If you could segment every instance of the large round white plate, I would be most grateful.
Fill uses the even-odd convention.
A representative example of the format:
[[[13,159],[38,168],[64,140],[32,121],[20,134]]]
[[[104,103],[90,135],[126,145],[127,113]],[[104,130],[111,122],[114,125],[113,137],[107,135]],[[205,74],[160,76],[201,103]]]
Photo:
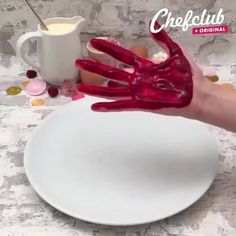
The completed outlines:
[[[31,184],[37,193],[48,203],[59,210],[67,214],[80,219],[96,223],[112,225],[131,225],[151,222],[165,218],[184,210],[196,201],[207,191],[215,176],[217,165],[217,147],[215,142],[204,126],[198,122],[177,117],[169,117],[151,113],[141,112],[100,113],[91,111],[90,106],[97,98],[86,97],[86,99],[71,103],[63,107],[44,120],[32,136],[26,147],[24,159],[25,170]]]

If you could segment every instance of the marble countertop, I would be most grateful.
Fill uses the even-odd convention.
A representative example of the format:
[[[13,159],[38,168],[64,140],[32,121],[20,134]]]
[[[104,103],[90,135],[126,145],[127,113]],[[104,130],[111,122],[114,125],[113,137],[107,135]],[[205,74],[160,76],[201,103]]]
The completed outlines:
[[[186,210],[176,215],[161,221],[149,224],[130,227],[115,227],[93,224],[81,221],[68,216],[56,210],[43,201],[34,191],[30,185],[24,172],[23,161],[24,148],[29,137],[40,122],[49,114],[60,106],[67,103],[72,102],[71,99],[60,96],[54,99],[44,96],[46,102],[45,106],[37,107],[32,107],[31,104],[32,97],[28,96],[24,90],[20,95],[14,96],[6,96],[5,89],[10,86],[21,84],[25,78],[21,74],[26,68],[13,56],[1,55],[0,60],[0,160],[0,236],[47,236],[51,235],[62,236],[162,236],[172,235],[185,236],[189,235],[196,236],[231,236],[236,235],[236,134],[224,130],[216,127],[208,126],[209,129],[216,138],[219,146],[219,163],[218,172],[214,182],[207,193],[196,203]]]

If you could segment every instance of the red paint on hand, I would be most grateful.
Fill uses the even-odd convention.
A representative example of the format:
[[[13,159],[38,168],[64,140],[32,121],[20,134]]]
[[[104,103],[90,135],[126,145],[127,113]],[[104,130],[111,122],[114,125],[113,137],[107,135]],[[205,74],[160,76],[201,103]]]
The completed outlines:
[[[116,59],[130,66],[134,67],[134,72],[130,73],[120,69],[106,65],[90,60],[77,60],[76,65],[81,68],[98,74],[112,80],[113,80],[128,84],[126,87],[113,87],[113,88],[88,85],[78,85],[78,90],[91,95],[114,98],[119,98],[124,97],[124,99],[111,102],[100,102],[92,105],[92,109],[96,111],[110,111],[133,110],[151,110],[151,111],[167,107],[175,107],[180,108],[188,105],[191,101],[193,93],[193,88],[192,73],[190,64],[184,55],[179,45],[170,38],[164,30],[156,34],[152,34],[153,38],[164,48],[168,51],[169,56],[167,60],[159,64],[155,64],[149,60],[140,57],[128,50],[112,43],[101,39],[92,39],[91,43],[93,47],[101,51],[110,55]],[[156,21],[156,27],[160,27],[158,23]]]

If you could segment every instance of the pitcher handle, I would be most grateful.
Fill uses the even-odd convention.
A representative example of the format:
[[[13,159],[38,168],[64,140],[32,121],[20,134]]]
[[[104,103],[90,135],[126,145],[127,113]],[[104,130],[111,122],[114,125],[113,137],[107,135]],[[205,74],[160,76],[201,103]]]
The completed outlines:
[[[23,50],[25,43],[29,40],[33,38],[36,38],[38,40],[42,38],[42,37],[41,33],[36,31],[37,32],[30,32],[23,35],[18,39],[17,43],[16,52],[17,50],[17,55],[21,58],[28,64],[35,68],[35,69],[40,70],[40,67],[32,62],[31,58],[27,55],[25,54]]]

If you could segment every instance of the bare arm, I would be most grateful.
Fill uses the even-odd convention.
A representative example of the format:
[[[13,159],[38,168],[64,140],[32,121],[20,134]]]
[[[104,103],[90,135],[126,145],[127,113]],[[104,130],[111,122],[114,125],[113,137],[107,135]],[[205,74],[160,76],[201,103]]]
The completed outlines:
[[[195,118],[201,121],[217,126],[236,132],[236,90],[224,87],[213,83],[207,80],[205,80],[202,87],[201,104],[199,104],[199,112],[197,112]]]

